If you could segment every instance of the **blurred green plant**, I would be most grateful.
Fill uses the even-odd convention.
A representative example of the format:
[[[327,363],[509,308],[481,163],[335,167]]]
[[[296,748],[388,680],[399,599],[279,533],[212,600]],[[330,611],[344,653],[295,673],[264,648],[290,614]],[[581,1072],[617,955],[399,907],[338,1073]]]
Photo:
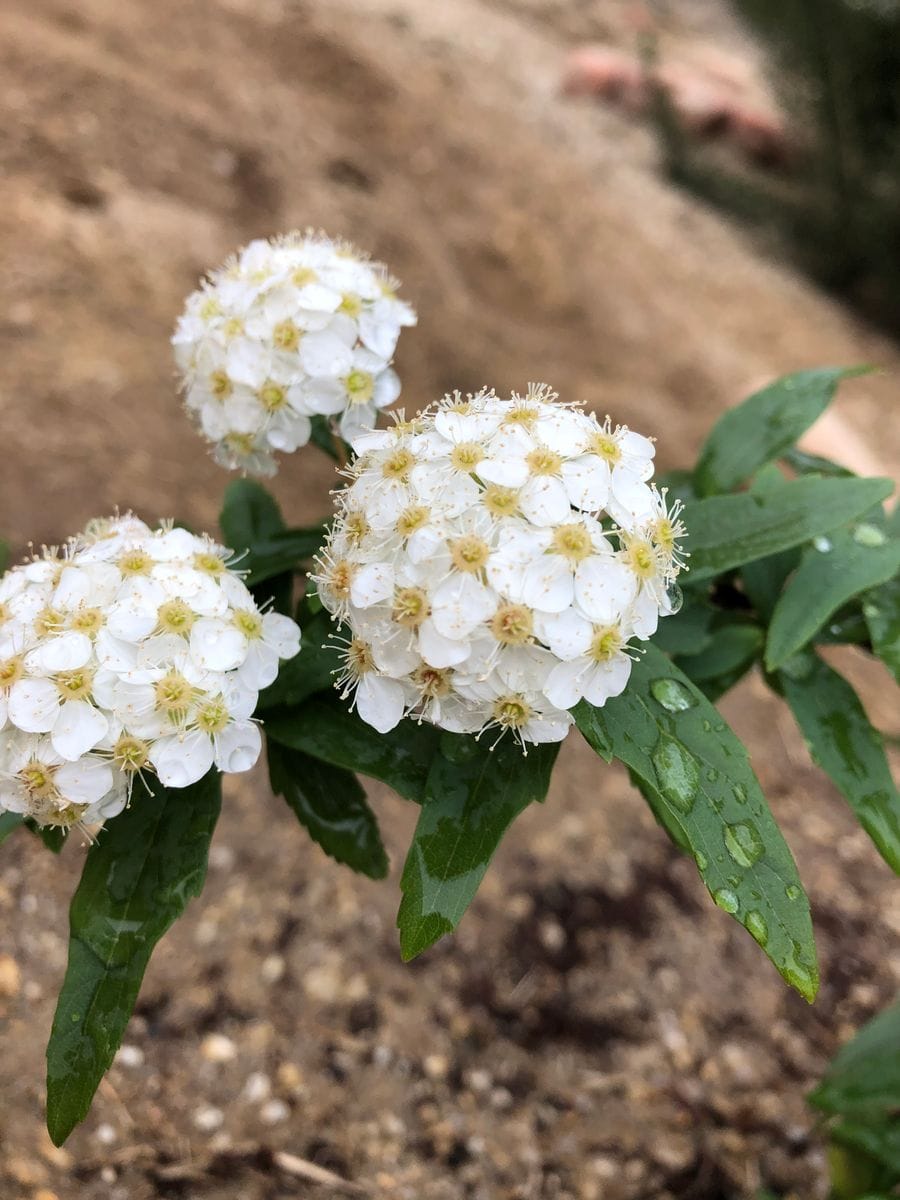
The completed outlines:
[[[771,51],[771,76],[777,95],[792,118],[787,171],[752,170],[725,164],[715,149],[687,140],[663,98],[659,96],[659,125],[673,178],[743,216],[776,227],[794,247],[804,267],[820,281],[847,296],[874,319],[895,330],[900,328],[900,4],[895,0],[731,0],[736,12],[763,37]]]

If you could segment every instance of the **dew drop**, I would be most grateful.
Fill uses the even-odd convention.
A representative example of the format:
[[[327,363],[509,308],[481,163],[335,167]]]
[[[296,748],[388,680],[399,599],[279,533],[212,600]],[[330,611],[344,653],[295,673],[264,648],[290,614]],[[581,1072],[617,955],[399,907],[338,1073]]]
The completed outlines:
[[[854,541],[863,546],[868,547],[877,547],[883,545],[887,540],[884,532],[875,526],[867,523],[861,523],[855,529],[853,535]]]
[[[683,594],[681,589],[676,583],[669,583],[666,588],[665,599],[669,613],[673,615],[679,612],[683,604]]]
[[[794,884],[786,886],[785,893],[788,899],[792,901],[797,900],[802,894],[800,887]]]
[[[748,868],[754,865],[764,853],[764,846],[761,838],[755,826],[750,823],[737,823],[725,827],[724,838],[726,848],[731,857],[742,867]]]
[[[695,859],[698,869],[702,872],[706,871],[709,865],[709,861],[706,855],[702,851],[698,850],[695,854]]]
[[[817,551],[821,553],[827,553],[831,551],[833,547],[830,539],[824,536],[818,536],[813,539],[812,544]]]
[[[790,678],[797,680],[802,680],[808,677],[811,673],[815,664],[812,656],[808,654],[800,653],[788,659],[780,668],[782,672]]]
[[[741,784],[736,784],[733,788],[733,795],[739,804],[745,804],[747,801],[747,792],[745,787]]]
[[[699,770],[696,760],[678,741],[666,734],[662,734],[656,744],[652,753],[652,760],[658,778],[660,793],[679,811],[686,813],[692,809],[695,801],[699,783]]]
[[[711,732],[712,726],[708,719],[703,719],[702,725],[704,732]]]
[[[799,991],[807,999],[811,1001],[817,989],[818,981],[818,973],[814,968],[810,968],[799,956],[795,946],[782,969],[782,973],[787,981]]]
[[[718,779],[719,775],[718,771],[714,768],[710,767],[706,769],[706,777],[707,781],[713,783]]]
[[[737,894],[732,890],[725,888],[721,888],[713,893],[713,898],[718,907],[727,913],[734,914],[739,910],[740,904]]]
[[[654,680],[650,686],[651,693],[659,704],[669,712],[683,711],[695,705],[696,700],[678,681],[669,678]]]
[[[751,935],[761,946],[765,946],[768,940],[769,933],[767,923],[762,914],[757,910],[751,910],[746,916],[744,923],[746,928]]]

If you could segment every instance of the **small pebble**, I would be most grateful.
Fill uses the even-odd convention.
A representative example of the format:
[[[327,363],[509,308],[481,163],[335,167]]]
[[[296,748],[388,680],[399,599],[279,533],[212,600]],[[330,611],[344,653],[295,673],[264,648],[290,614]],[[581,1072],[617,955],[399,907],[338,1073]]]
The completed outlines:
[[[261,966],[260,972],[262,980],[268,984],[274,984],[281,980],[284,974],[285,968],[285,960],[281,955],[273,954],[266,957]]]
[[[210,1106],[196,1109],[193,1116],[193,1124],[199,1131],[211,1133],[220,1128],[224,1121],[224,1114],[220,1109]]]
[[[260,1111],[260,1118],[265,1124],[270,1125],[277,1124],[287,1119],[290,1114],[290,1108],[285,1102],[279,1099],[272,1099],[265,1104]]]
[[[255,1072],[248,1077],[243,1090],[243,1097],[248,1103],[255,1104],[261,1103],[267,1099],[271,1093],[271,1082],[268,1076],[260,1072]]]
[[[201,1053],[206,1060],[210,1062],[220,1064],[233,1061],[237,1054],[237,1048],[231,1039],[221,1034],[213,1033],[204,1038],[201,1047]]]
[[[0,955],[0,997],[12,998],[19,994],[21,984],[21,977],[19,968],[15,959],[9,955]]]
[[[434,1054],[428,1056],[424,1059],[423,1066],[426,1076],[431,1079],[436,1080],[445,1078],[448,1075],[449,1065],[447,1058],[442,1055]]]
[[[116,1183],[117,1175],[115,1168],[109,1165],[105,1165],[101,1170],[101,1180],[106,1184]]]
[[[111,1125],[107,1123],[102,1123],[96,1130],[94,1134],[95,1139],[102,1145],[112,1145],[117,1139],[117,1134],[115,1128]]]
[[[128,1068],[136,1068],[140,1067],[144,1064],[145,1058],[143,1050],[137,1046],[129,1044],[123,1044],[119,1049],[115,1057],[116,1064]]]

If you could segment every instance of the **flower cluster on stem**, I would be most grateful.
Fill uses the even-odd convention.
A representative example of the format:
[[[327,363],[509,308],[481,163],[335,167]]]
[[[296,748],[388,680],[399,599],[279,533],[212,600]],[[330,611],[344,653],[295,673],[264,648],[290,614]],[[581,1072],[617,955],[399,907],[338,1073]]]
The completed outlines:
[[[259,727],[252,719],[260,690],[275,680],[279,661],[299,652],[299,629],[288,617],[261,611],[239,575],[228,566],[229,551],[211,540],[170,525],[154,531],[132,515],[93,522],[83,534],[9,571],[0,581],[0,809],[27,815],[40,824],[67,827],[101,821],[118,813],[130,799],[136,775],[153,772],[167,787],[185,787],[202,778],[213,765],[225,772],[246,771],[257,761],[261,747]]]
[[[322,602],[343,629],[343,665],[337,683],[365,721],[385,733],[407,715],[455,732],[509,731],[522,743],[562,740],[572,721],[569,710],[583,698],[598,706],[625,689],[637,640],[648,638],[681,601],[674,581],[684,564],[678,506],[652,485],[654,446],[650,439],[560,401],[545,385],[531,385],[525,395],[502,399],[489,390],[465,397],[456,392],[413,419],[357,437],[349,485],[336,494],[338,519],[314,575]]]

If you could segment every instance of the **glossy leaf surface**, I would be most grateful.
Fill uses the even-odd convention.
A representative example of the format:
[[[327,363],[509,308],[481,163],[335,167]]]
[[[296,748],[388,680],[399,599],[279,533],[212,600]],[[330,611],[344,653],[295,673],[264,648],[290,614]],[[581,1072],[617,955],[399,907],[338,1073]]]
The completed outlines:
[[[87,854],[82,877],[71,903],[69,957],[48,1046],[47,1103],[48,1130],[55,1144],[60,1145],[89,1110],[94,1093],[117,1050],[136,1001],[143,976],[154,947],[193,896],[199,895],[205,879],[209,846],[220,808],[222,778],[214,771],[192,787],[173,791],[153,782],[149,791],[141,787],[130,807],[109,822]]]
[[[657,815],[679,845],[689,846],[705,883],[717,904],[746,927],[787,981],[811,1002],[818,988],[818,975],[809,906],[790,852],[768,808],[744,748],[706,697],[652,642],[634,666],[627,690],[598,710],[583,702],[573,711],[579,728],[593,748],[607,759],[620,758],[643,783]]]
[[[778,685],[790,707],[815,762],[830,778],[854,810],[861,824],[894,871],[900,874],[900,795],[892,778],[880,736],[872,726],[855,691],[847,681],[814,653],[807,651],[791,660],[778,675]]]
[[[353,773],[269,740],[268,745],[269,774],[273,791],[283,797],[313,839],[330,857],[373,879],[383,879],[388,871],[388,860],[379,832],[377,820],[367,802],[364,790]]]
[[[467,736],[444,734],[428,775],[425,798],[401,878],[403,896],[398,915],[402,957],[409,960],[455,928],[472,900],[504,832],[525,806],[546,796],[559,745],[530,746],[527,758],[507,734],[493,749]]]

